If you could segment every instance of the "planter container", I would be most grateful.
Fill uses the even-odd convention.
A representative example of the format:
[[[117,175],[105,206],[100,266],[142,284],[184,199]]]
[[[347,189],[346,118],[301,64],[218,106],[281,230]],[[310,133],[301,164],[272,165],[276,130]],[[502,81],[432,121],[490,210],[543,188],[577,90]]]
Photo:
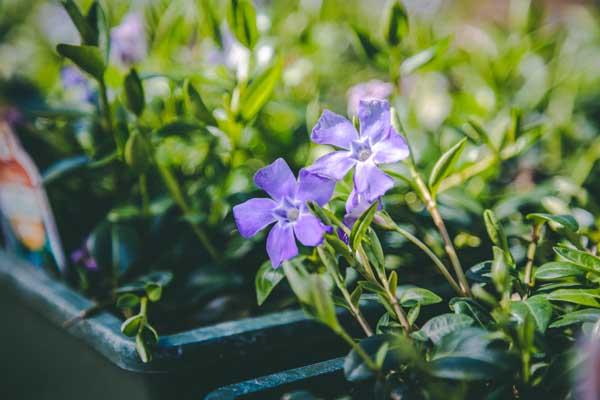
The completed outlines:
[[[366,399],[371,397],[373,388],[371,381],[360,384],[345,381],[343,369],[344,357],[341,357],[303,367],[293,369],[223,387],[214,391],[206,396],[205,400],[280,400],[283,395],[295,392],[307,392],[319,398],[338,398],[349,395],[351,399]],[[295,399],[301,400],[302,396],[298,395]]]
[[[340,356],[347,352],[347,346],[325,327],[309,319],[299,310],[282,312],[228,322],[161,337],[150,364],[144,364],[139,360],[132,340],[120,333],[121,320],[107,312],[101,312],[66,329],[61,324],[93,305],[93,303],[68,287],[27,263],[0,251],[0,361],[0,386],[5,398],[68,399],[110,399],[114,398],[141,399],[177,398],[182,399],[199,399],[211,390],[227,384]],[[358,334],[358,329],[347,313],[341,311],[338,316],[351,332]]]

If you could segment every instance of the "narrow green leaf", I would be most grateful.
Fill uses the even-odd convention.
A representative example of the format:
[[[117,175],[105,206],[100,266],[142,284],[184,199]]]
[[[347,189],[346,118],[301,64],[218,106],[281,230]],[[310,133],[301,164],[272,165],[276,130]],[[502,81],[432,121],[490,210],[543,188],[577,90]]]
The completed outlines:
[[[600,318],[600,309],[592,308],[588,308],[565,314],[548,326],[551,328],[556,328],[563,327],[586,322],[591,323],[596,323]]]
[[[285,274],[283,268],[273,268],[270,261],[265,261],[258,270],[255,279],[255,286],[258,306],[262,305],[279,282],[284,278]]]
[[[353,226],[349,239],[352,249],[356,250],[362,241],[367,230],[370,226],[373,219],[376,211],[378,207],[378,202],[375,202],[360,216]]]
[[[450,40],[446,39],[441,41],[437,44],[424,50],[419,52],[408,58],[404,60],[400,66],[400,73],[403,75],[408,75],[412,73],[433,61],[435,57],[444,51],[448,46]]]
[[[259,112],[270,97],[276,85],[280,78],[283,67],[283,59],[278,59],[273,65],[253,80],[243,93],[240,100],[240,109],[242,117],[247,121],[252,120]]]
[[[408,16],[404,7],[400,1],[395,1],[390,8],[388,19],[388,23],[385,32],[385,38],[390,46],[395,46],[399,45],[408,32]]]
[[[495,215],[492,210],[486,209],[483,214],[485,226],[489,237],[493,244],[498,247],[502,248],[506,259],[509,264],[514,264],[514,261],[508,245],[508,240],[502,226],[498,221]]]
[[[94,42],[85,42],[83,44],[94,45],[100,48],[103,54],[105,62],[108,62],[110,53],[110,30],[106,16],[106,14],[99,2],[95,0],[89,8],[86,16],[85,17],[86,21],[94,32],[95,40]]]
[[[463,138],[451,148],[443,154],[434,166],[429,179],[429,187],[435,197],[437,189],[445,177],[449,174],[459,158],[467,142],[467,138]]]
[[[597,300],[600,299],[600,292],[596,289],[559,289],[549,293],[546,298],[552,301],[560,301],[572,303],[581,305],[585,306],[594,307],[600,308],[600,302]]]
[[[106,68],[103,57],[100,51],[97,47],[84,45],[80,46],[64,44],[58,44],[57,49],[58,53],[64,57],[68,58],[82,70],[92,76],[98,81],[102,81],[105,69]]]
[[[352,304],[356,307],[358,307],[362,293],[362,287],[359,285],[358,284],[351,294],[350,297]]]
[[[136,344],[136,350],[141,359],[143,363],[147,363],[151,361],[151,354],[148,348],[141,335],[137,335],[135,340]]]
[[[206,106],[202,98],[199,93],[188,79],[184,84],[184,90],[187,108],[189,112],[193,115],[199,120],[209,125],[217,126],[217,122],[213,115],[210,111]]]
[[[146,172],[152,161],[152,151],[149,143],[146,139],[138,130],[134,130],[131,134],[126,143],[124,153],[124,157],[127,164],[135,172],[139,174]]]
[[[574,233],[578,231],[579,227],[578,223],[572,216],[568,215],[556,215],[541,213],[533,213],[527,215],[527,219],[540,223],[545,222],[549,223],[552,228],[557,225],[569,231]]]
[[[548,262],[539,267],[535,272],[535,279],[541,281],[552,281],[561,280],[566,278],[579,277],[584,275],[587,268],[582,268],[578,265],[570,262],[562,261],[555,262]]]
[[[230,0],[227,16],[229,26],[236,37],[242,44],[250,49],[253,49],[258,40],[259,35],[256,23],[256,13],[253,5],[250,0]]]
[[[571,262],[581,266],[586,267],[590,269],[595,270],[600,272],[600,258],[593,255],[584,251],[578,250],[572,248],[561,246],[557,246],[553,249],[558,255]]]
[[[73,0],[62,0],[61,2],[64,8],[68,14],[79,33],[84,44],[93,45],[98,45],[98,34],[97,30],[93,27],[82,13],[76,4]]]
[[[388,283],[390,290],[392,293],[396,293],[398,286],[398,276],[396,271],[392,271],[388,279]]]
[[[131,68],[124,81],[124,89],[127,108],[132,112],[138,116],[142,114],[145,104],[145,97],[143,88],[142,83],[137,72],[135,68]]]
[[[402,287],[402,286],[397,289],[396,295],[399,299],[402,306],[407,307],[411,307],[417,305],[417,304],[422,306],[434,304],[441,302],[442,298],[433,292],[427,289],[416,287]]]
[[[418,317],[420,313],[421,307],[420,303],[418,303],[413,307],[411,308],[407,314],[407,318],[411,326],[414,325],[414,324]]]

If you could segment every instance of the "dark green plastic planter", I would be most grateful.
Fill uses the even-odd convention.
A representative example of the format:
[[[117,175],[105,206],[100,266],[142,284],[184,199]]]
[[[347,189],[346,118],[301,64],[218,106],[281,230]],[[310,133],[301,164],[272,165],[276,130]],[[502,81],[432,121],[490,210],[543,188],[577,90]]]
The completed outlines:
[[[307,392],[319,398],[329,399],[342,397],[356,399],[368,399],[372,390],[372,386],[369,382],[358,384],[345,381],[343,369],[344,358],[341,357],[307,366],[293,369],[223,387],[214,391],[206,396],[205,400],[280,400],[283,395],[298,392]],[[299,393],[297,399],[303,398]]]
[[[347,350],[346,346],[325,327],[307,318],[302,311],[286,311],[258,317],[223,323],[162,337],[151,363],[144,364],[138,359],[132,340],[120,334],[120,319],[107,312],[100,313],[67,329],[62,328],[63,323],[91,306],[91,302],[63,284],[30,265],[0,251],[0,390],[7,399],[138,399],[198,399],[217,387],[343,355]],[[346,313],[340,312],[340,319],[351,331],[358,332]]]

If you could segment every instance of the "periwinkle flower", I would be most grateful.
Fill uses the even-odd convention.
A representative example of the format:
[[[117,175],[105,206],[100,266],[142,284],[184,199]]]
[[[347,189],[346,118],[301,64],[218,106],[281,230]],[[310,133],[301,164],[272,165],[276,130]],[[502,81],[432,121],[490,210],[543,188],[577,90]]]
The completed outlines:
[[[111,34],[111,52],[122,65],[129,66],[143,60],[147,53],[147,43],[143,20],[141,16],[135,12],[127,15],[119,26],[112,29]]]
[[[271,164],[259,170],[254,177],[255,184],[269,194],[270,198],[254,198],[233,207],[233,213],[236,224],[241,235],[246,238],[251,237],[271,224],[275,223],[267,238],[267,251],[273,267],[277,267],[284,261],[295,257],[298,253],[296,239],[306,246],[317,246],[322,242],[324,234],[328,229],[322,222],[309,211],[306,202],[313,201],[320,205],[327,203],[332,195],[335,183],[331,180],[302,169],[297,181],[284,159],[279,158]]]
[[[354,191],[362,196],[366,202],[371,203],[381,196],[393,186],[393,179],[378,168],[378,165],[400,161],[408,156],[409,150],[406,141],[392,126],[390,118],[390,107],[389,102],[382,100],[371,100],[359,102],[358,118],[360,122],[360,133],[356,131],[354,125],[347,119],[326,109],[312,131],[311,138],[315,143],[332,145],[342,149],[325,155],[320,158],[308,169],[312,172],[322,176],[336,180],[340,180],[355,166]]]
[[[94,100],[94,94],[87,78],[74,66],[68,66],[61,69],[60,76],[63,87],[72,95],[73,100],[78,101],[90,102]]]
[[[348,115],[355,115],[358,113],[359,105],[361,100],[371,100],[378,99],[383,100],[388,98],[393,93],[393,84],[374,79],[369,81],[358,84],[350,88],[347,95],[348,103]]]

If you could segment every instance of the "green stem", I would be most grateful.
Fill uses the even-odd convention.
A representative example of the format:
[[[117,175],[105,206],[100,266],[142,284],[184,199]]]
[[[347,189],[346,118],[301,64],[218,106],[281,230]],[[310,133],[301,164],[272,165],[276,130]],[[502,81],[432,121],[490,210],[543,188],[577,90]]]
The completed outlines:
[[[351,347],[363,360],[369,369],[378,374],[379,373],[379,369],[376,364],[369,355],[365,352],[363,348],[350,337],[342,327],[336,333],[351,346]]]
[[[469,284],[464,273],[459,259],[442,217],[430,192],[415,167],[414,163],[410,163],[411,174],[416,184],[416,188],[420,196],[432,218],[443,240],[445,250],[449,257],[458,280],[461,290],[464,295],[469,297],[471,296]]]
[[[373,336],[373,331],[369,324],[364,317],[361,311],[359,306],[355,306],[352,301],[350,294],[345,286],[342,282],[338,282],[338,279],[335,279],[338,287],[349,307],[350,311],[353,316],[357,321],[367,336]]]
[[[148,298],[144,296],[145,297],[141,297],[140,302],[140,315],[143,315],[145,318],[147,315],[147,308]]]
[[[98,80],[99,87],[101,106],[105,121],[106,128],[112,135],[118,150],[118,153],[121,157],[123,153],[123,145],[117,136],[117,134],[113,127],[113,123],[112,114],[108,100],[107,94],[107,90],[106,85],[104,79]]]
[[[424,252],[434,263],[438,270],[445,278],[451,286],[459,295],[463,294],[461,288],[443,263],[433,252],[429,247],[416,237],[409,232],[403,229],[394,223],[394,231],[400,234],[410,241]]]
[[[142,201],[142,211],[144,216],[147,217],[150,215],[149,202],[149,197],[147,183],[147,177],[145,173],[141,173],[143,174],[140,174],[139,179],[140,193]]]
[[[179,184],[168,167],[161,164],[157,163],[161,175],[173,199],[186,217],[191,217],[193,213],[191,208],[188,204],[180,187]],[[188,219],[188,221],[192,230],[203,246],[215,262],[222,263],[219,254],[209,239],[208,236],[201,226]]]

